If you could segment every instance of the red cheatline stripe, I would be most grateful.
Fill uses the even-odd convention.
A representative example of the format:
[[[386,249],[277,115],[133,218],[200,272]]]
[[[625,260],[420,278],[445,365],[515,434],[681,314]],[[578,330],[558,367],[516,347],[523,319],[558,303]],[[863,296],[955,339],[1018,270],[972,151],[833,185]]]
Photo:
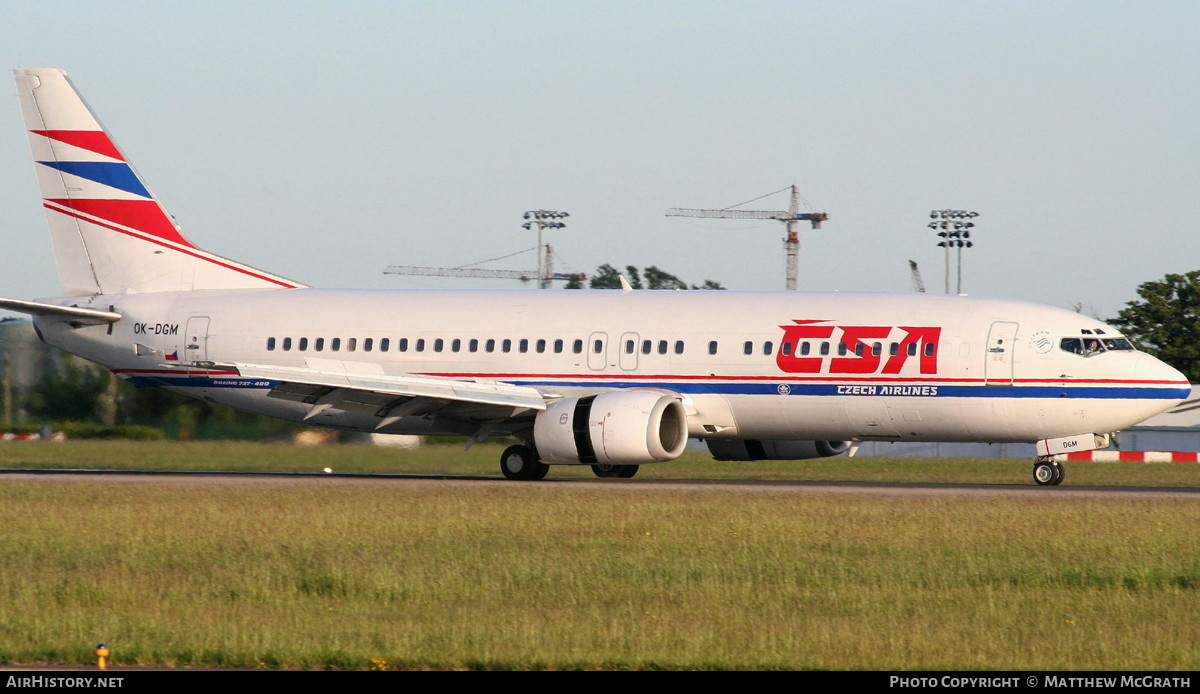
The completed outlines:
[[[85,217],[72,211],[52,206],[47,203],[43,205],[48,209],[139,239],[156,244],[243,274],[286,288],[298,288],[302,286],[274,277],[257,272],[222,261],[204,254],[169,244],[162,240],[145,236],[132,230],[104,223],[96,219]]]
[[[461,378],[559,378],[627,381],[648,379],[667,380],[746,381],[854,383],[898,383],[915,386],[948,383],[985,383],[983,378],[942,378],[918,376],[904,377],[863,377],[834,375],[804,376],[767,375],[763,376],[745,375],[718,376],[714,375],[644,374],[560,374],[538,373],[475,373],[471,372],[429,373],[422,372],[418,375]],[[1157,380],[1081,379],[1064,382],[1059,379],[1017,379],[1017,383],[1051,383],[1069,386],[1104,384],[1149,385],[1183,385],[1184,382]]]
[[[124,161],[120,153],[104,131],[45,130],[32,130],[31,132],[109,157]]]
[[[152,200],[84,199],[46,199],[47,202],[54,203],[95,217],[185,246],[195,247],[180,235],[174,225],[162,210],[158,203]]]
[[[133,373],[160,374],[183,375],[195,374],[226,375],[238,376],[241,374],[237,371],[221,370],[191,370],[169,369],[111,369],[112,374]]]

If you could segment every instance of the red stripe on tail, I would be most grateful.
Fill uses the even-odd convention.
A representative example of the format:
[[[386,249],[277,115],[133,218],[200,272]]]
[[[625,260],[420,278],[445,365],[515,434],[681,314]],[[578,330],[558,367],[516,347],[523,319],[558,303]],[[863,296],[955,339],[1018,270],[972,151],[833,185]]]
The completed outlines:
[[[195,247],[188,241],[182,237],[156,201],[149,200],[69,199],[50,199],[46,201],[68,208],[175,243],[189,247]]]
[[[111,140],[103,131],[46,130],[32,130],[31,132],[109,157],[124,161],[124,159]]]

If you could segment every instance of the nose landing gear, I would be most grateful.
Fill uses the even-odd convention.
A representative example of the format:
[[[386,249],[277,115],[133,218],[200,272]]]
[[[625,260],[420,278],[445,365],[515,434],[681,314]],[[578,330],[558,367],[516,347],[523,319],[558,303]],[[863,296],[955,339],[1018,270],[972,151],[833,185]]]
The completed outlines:
[[[1055,486],[1060,485],[1065,476],[1065,468],[1054,460],[1052,456],[1043,456],[1038,458],[1034,463],[1033,470],[1033,477],[1036,484],[1040,486]]]

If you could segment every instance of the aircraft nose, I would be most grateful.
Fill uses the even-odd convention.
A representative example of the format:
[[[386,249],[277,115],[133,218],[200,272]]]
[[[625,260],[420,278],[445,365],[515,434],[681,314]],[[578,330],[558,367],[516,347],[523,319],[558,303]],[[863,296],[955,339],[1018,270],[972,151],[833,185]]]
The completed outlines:
[[[1140,371],[1139,378],[1151,387],[1157,389],[1162,389],[1161,409],[1158,411],[1164,411],[1178,404],[1190,396],[1191,388],[1188,377],[1177,369],[1166,363],[1149,355],[1145,355]]]

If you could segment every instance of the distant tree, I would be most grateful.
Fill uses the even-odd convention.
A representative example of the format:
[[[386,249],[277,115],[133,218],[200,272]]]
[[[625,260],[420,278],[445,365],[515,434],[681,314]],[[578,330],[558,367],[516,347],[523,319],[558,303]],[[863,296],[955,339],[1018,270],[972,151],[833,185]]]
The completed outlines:
[[[57,369],[43,377],[42,381],[33,388],[26,397],[25,408],[31,416],[46,420],[73,420],[99,422],[97,408],[100,397],[109,387],[109,372],[97,366],[69,355],[64,355]]]
[[[1200,270],[1182,274],[1168,274],[1162,280],[1143,283],[1137,290],[1141,300],[1129,302],[1110,323],[1119,328],[1136,342],[1140,348],[1180,370],[1194,383],[1200,381]]]
[[[723,286],[712,280],[705,280],[701,286],[694,285],[690,287],[676,276],[655,266],[650,266],[639,271],[637,267],[630,265],[625,268],[624,275],[633,289],[669,290],[680,289],[693,289],[724,290]],[[593,289],[620,289],[622,285],[620,281],[621,271],[609,264],[599,266],[589,282],[589,287]],[[582,283],[572,281],[565,286],[569,289],[582,289]]]

